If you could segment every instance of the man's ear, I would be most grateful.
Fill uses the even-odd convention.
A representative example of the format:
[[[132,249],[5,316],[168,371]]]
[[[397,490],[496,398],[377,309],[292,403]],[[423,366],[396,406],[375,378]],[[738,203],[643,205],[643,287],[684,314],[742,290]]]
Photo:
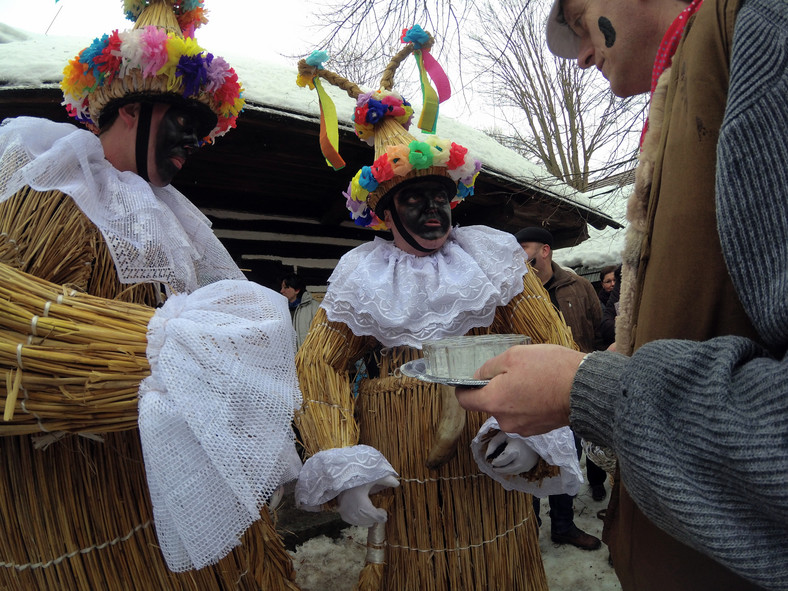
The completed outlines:
[[[118,117],[122,122],[124,127],[131,129],[135,126],[138,120],[141,107],[139,103],[130,103],[122,106],[118,111]]]
[[[390,209],[385,209],[384,211],[384,215],[383,220],[389,228],[393,227],[394,224]]]

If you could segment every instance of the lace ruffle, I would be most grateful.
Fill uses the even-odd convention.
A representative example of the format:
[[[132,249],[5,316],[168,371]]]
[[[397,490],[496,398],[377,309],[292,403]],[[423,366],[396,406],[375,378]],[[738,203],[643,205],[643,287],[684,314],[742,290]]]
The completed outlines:
[[[365,445],[357,445],[350,447],[329,449],[318,452],[305,462],[295,488],[295,499],[298,507],[305,510],[319,511],[321,505],[329,501],[345,490],[380,480],[388,476],[399,476],[383,455],[373,447]]]
[[[573,433],[569,427],[563,427],[541,435],[525,437],[508,432],[509,436],[525,440],[548,464],[560,467],[560,475],[545,479],[540,482],[531,482],[519,476],[502,475],[494,471],[485,460],[486,444],[481,441],[482,437],[491,430],[500,428],[495,418],[490,418],[484,423],[471,443],[472,453],[481,471],[500,483],[507,490],[516,490],[528,493],[540,498],[558,494],[576,495],[584,481],[577,456]]]
[[[329,288],[322,304],[330,321],[345,323],[356,336],[371,335],[385,346],[411,346],[419,349],[424,341],[466,334],[472,328],[490,326],[497,306],[505,305],[523,290],[523,277],[527,270],[523,251],[511,234],[483,226],[472,226],[465,228],[454,228],[440,251],[429,256],[419,257],[404,252],[391,242],[377,238],[372,242],[356,248],[344,255],[329,279]]]
[[[58,190],[68,195],[98,228],[106,241],[122,283],[159,282],[165,285],[169,293],[187,293],[220,279],[244,279],[243,275],[211,229],[209,220],[185,197],[171,186],[154,187],[132,172],[120,172],[106,160],[101,143],[94,134],[70,125],[27,116],[6,121],[0,128],[0,203],[27,185],[38,191]]]
[[[140,384],[139,429],[158,540],[169,569],[178,572],[215,563],[240,542],[240,536],[259,516],[261,507],[279,485],[296,479],[300,468],[291,423],[301,400],[295,366],[295,337],[285,297],[250,281],[224,280],[187,294],[172,296],[154,314],[148,326],[148,356],[152,374]]]

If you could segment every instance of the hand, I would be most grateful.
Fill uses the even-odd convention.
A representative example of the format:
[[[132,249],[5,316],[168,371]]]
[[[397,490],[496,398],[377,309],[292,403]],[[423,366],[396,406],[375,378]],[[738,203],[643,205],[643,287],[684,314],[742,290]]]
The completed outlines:
[[[476,371],[474,378],[491,380],[487,386],[477,389],[455,388],[459,404],[468,410],[480,411],[495,417],[503,431],[527,436],[541,434],[569,424],[569,397],[575,374],[585,354],[557,345],[523,345],[514,347],[489,360]]]
[[[484,458],[495,472],[504,475],[522,474],[529,471],[537,464],[539,457],[536,451],[520,438],[511,436],[500,430],[489,442]]]
[[[399,481],[393,476],[387,476],[377,481],[342,491],[338,496],[338,508],[341,518],[350,525],[369,527],[377,523],[384,523],[387,519],[387,514],[384,509],[376,508],[372,503],[369,497],[370,492],[378,492],[384,488],[399,486]]]

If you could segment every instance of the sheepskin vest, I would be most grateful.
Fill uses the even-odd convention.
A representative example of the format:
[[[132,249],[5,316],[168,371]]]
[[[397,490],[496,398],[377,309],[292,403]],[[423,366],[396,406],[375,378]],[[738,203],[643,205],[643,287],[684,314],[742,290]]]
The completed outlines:
[[[716,149],[727,96],[730,52],[739,0],[707,0],[689,21],[670,68],[662,74],[652,99],[649,124],[638,166],[634,192],[627,205],[628,228],[623,259],[620,311],[616,332],[617,349],[627,355],[651,340],[669,338],[704,340],[720,335],[737,334],[759,340],[736,294],[723,259],[716,221],[715,194]],[[642,514],[618,481],[609,506],[604,535],[624,591],[691,590],[737,591],[757,589],[721,565],[663,533]]]

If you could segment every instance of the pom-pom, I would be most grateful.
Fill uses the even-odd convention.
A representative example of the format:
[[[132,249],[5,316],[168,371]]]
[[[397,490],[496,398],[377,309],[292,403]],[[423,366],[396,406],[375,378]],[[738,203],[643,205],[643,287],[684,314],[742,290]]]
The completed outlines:
[[[402,145],[388,147],[386,153],[394,174],[398,176],[404,176],[411,172],[413,168],[409,160],[410,150],[408,146]]]
[[[448,162],[447,167],[449,170],[453,170],[457,168],[463,164],[465,160],[465,155],[467,154],[468,150],[462,146],[453,142],[451,144],[449,161]]]
[[[379,184],[372,173],[371,167],[367,166],[363,166],[361,170],[361,174],[359,178],[359,183],[361,187],[370,192],[375,191]]]
[[[431,167],[433,162],[431,147],[427,143],[414,140],[409,145],[409,161],[414,169],[422,170]]]
[[[394,172],[391,163],[389,162],[387,154],[383,153],[373,164],[371,168],[373,176],[379,183],[391,180],[394,176]]]
[[[416,49],[421,49],[423,45],[429,41],[429,34],[424,31],[417,23],[410,29],[403,29],[401,37],[402,43],[412,43]]]
[[[447,166],[450,155],[451,143],[447,140],[441,139],[435,136],[428,136],[425,141],[431,148],[433,159],[433,166]]]
[[[329,54],[325,51],[320,51],[314,50],[306,60],[307,65],[311,66],[317,69],[324,69],[323,64],[329,60]]]

